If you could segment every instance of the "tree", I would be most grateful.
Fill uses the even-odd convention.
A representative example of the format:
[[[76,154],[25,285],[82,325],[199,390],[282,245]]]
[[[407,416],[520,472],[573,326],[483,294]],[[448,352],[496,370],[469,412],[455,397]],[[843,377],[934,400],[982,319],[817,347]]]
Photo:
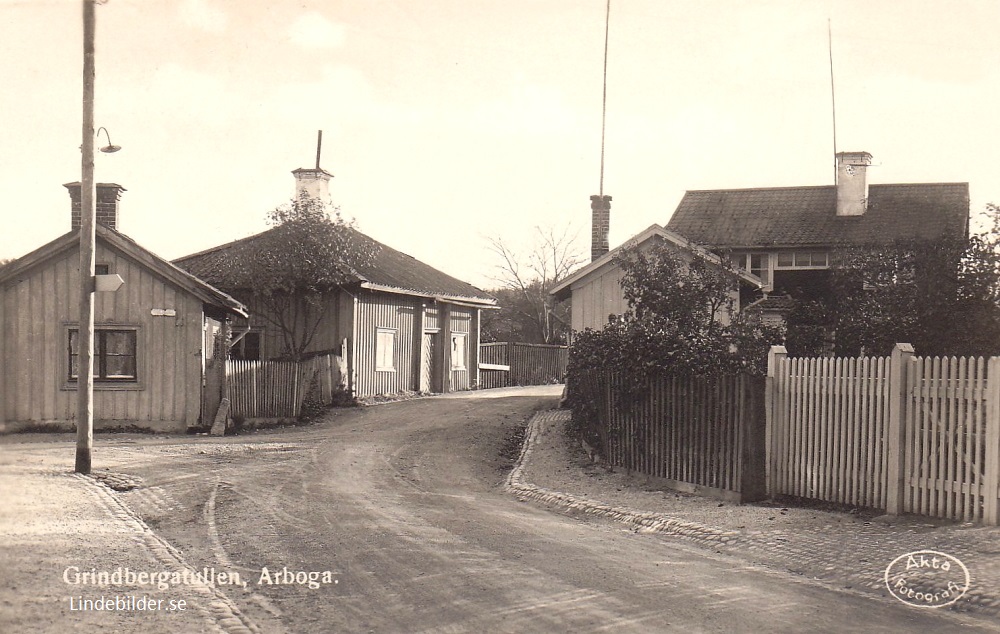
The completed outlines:
[[[805,356],[820,354],[824,348],[815,333],[822,331],[835,334],[835,350],[838,355],[887,354],[896,342],[910,342],[921,356],[1000,354],[1000,209],[994,205],[987,205],[993,227],[970,237],[917,241],[897,241],[887,245],[844,249],[835,254],[830,296],[821,302],[801,302],[789,317],[787,345],[790,353]]]
[[[561,229],[535,227],[534,243],[526,255],[522,256],[500,238],[489,238],[490,249],[499,257],[496,278],[499,288],[489,291],[499,299],[500,310],[484,312],[483,319],[484,338],[491,340],[511,340],[532,343],[565,343],[569,328],[569,308],[567,304],[557,304],[548,292],[583,261],[576,247],[576,236],[568,227]]]
[[[740,275],[725,258],[718,262],[696,257],[688,261],[672,246],[662,242],[646,250],[631,246],[623,249],[617,260],[623,271],[622,290],[630,308],[619,318],[614,318],[600,331],[587,330],[577,334],[571,354],[568,381],[572,383],[574,374],[595,370],[614,371],[634,379],[659,373],[711,375],[742,372],[763,373],[766,367],[766,355],[769,345],[781,339],[776,329],[766,327],[753,317],[734,311]]]
[[[356,268],[370,262],[377,252],[377,245],[357,231],[341,217],[340,210],[303,194],[297,199],[268,213],[267,220],[273,228],[249,240],[238,242],[223,252],[215,268],[219,286],[258,308],[255,314],[277,329],[282,339],[283,357],[300,361],[308,349],[331,304],[326,294],[345,283],[357,280]]]

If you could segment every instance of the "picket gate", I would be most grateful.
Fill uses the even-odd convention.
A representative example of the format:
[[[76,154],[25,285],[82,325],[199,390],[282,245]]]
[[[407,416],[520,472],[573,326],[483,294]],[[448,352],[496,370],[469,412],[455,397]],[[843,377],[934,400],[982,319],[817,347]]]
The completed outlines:
[[[1000,358],[915,357],[910,345],[898,343],[891,357],[837,358],[788,358],[782,346],[773,347],[769,358],[766,391],[767,492],[771,496],[786,495],[885,510],[890,514],[908,513],[997,525],[1000,488]]]

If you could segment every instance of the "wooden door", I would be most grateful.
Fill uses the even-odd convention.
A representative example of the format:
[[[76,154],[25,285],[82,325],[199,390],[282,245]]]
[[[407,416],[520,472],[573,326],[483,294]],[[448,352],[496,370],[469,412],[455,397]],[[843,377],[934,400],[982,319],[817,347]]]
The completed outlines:
[[[439,332],[425,332],[422,339],[421,354],[420,391],[425,392],[441,392],[440,354],[438,349]]]

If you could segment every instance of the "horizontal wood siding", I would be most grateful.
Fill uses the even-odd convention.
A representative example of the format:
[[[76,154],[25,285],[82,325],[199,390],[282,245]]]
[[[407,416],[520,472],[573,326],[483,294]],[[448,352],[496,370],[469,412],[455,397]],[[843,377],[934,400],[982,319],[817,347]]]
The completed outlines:
[[[144,266],[99,242],[95,260],[123,278],[126,284],[115,293],[95,293],[95,322],[97,326],[119,325],[137,328],[137,363],[138,383],[110,387],[99,383],[95,385],[94,411],[95,423],[110,422],[114,424],[132,423],[158,429],[196,426],[200,415],[202,330],[203,316],[201,301],[155,275]],[[76,419],[76,385],[67,383],[67,326],[78,322],[79,296],[78,249],[70,249],[45,262],[0,289],[4,318],[1,329],[4,353],[0,358],[0,374],[17,378],[3,381],[4,418],[10,422],[68,422]],[[174,309],[177,315],[171,317],[150,315],[152,308]]]
[[[356,334],[356,396],[365,396],[396,393],[405,390],[416,390],[414,383],[414,323],[420,301],[405,296],[386,293],[364,292],[358,296]],[[378,328],[390,328],[396,330],[393,360],[394,371],[376,371],[376,337]]]

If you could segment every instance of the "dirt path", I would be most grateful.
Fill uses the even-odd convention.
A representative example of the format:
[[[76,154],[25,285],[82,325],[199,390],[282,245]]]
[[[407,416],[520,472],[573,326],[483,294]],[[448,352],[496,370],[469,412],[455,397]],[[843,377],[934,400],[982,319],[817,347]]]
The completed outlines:
[[[511,461],[509,448],[530,415],[553,405],[556,397],[485,394],[418,400],[340,412],[315,427],[229,439],[182,439],[108,443],[101,447],[100,459],[142,479],[143,486],[120,495],[158,535],[172,544],[193,567],[238,573],[249,585],[226,593],[255,627],[264,632],[397,632],[758,631],[968,631],[955,619],[915,614],[912,609],[836,592],[730,558],[630,530],[605,520],[559,514],[518,500],[503,489]],[[278,572],[288,570],[292,583],[273,583]],[[23,448],[25,458],[46,448]]]

